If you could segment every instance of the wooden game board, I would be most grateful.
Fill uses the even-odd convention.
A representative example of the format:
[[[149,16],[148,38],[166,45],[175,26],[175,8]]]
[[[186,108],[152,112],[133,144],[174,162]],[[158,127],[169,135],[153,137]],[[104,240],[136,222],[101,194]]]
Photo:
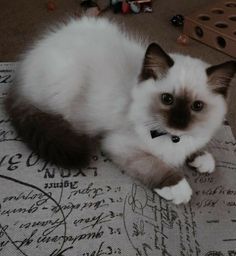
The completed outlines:
[[[190,15],[185,16],[184,31],[185,34],[223,52],[236,58],[236,0],[223,0],[218,2],[199,10],[195,12]]]

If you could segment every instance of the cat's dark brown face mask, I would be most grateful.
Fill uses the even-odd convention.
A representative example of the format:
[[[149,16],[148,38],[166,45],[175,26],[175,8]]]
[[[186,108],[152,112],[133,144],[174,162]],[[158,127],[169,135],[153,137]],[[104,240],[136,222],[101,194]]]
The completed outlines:
[[[153,116],[157,115],[161,115],[162,119],[165,123],[168,128],[176,130],[185,130],[190,129],[195,122],[200,120],[200,118],[203,122],[206,117],[207,111],[207,106],[203,101],[199,100],[195,100],[191,93],[185,90],[177,94],[173,93],[165,93],[154,95],[151,107],[151,112]]]
[[[190,87],[187,89],[183,89],[178,91],[157,93],[157,94],[153,96],[152,102],[150,106],[150,111],[152,116],[158,116],[161,118],[167,129],[179,131],[189,131],[194,125],[207,121],[210,110],[207,101],[196,97]],[[139,78],[140,82],[150,79],[159,80],[167,75],[170,68],[175,65],[175,64],[171,57],[161,49],[159,45],[153,43],[148,46],[144,59],[143,66]],[[208,86],[213,94],[219,94],[224,98],[226,98],[229,85],[236,71],[236,61],[229,61],[222,64],[210,67],[205,70],[208,80]]]

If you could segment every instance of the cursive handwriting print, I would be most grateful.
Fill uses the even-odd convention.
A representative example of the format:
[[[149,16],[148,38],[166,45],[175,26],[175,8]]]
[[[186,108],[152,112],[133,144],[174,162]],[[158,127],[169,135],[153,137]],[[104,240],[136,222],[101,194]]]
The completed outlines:
[[[2,105],[6,93],[14,78],[15,63],[1,63],[0,68],[0,256],[101,256],[107,255],[128,256],[236,256],[236,144],[229,126],[225,123],[209,145],[209,149],[216,158],[216,172],[212,174],[200,174],[185,167],[185,173],[193,188],[194,194],[190,203],[186,205],[176,206],[164,200],[142,185],[125,174],[123,170],[119,170],[103,152],[97,151],[91,158],[90,165],[82,169],[63,169],[43,161],[35,154],[29,151],[10,125],[10,121],[4,112]]]

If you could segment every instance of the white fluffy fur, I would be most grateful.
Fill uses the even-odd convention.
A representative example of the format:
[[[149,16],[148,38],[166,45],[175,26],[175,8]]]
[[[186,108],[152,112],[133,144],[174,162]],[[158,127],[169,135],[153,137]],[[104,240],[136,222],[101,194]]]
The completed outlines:
[[[92,134],[105,133],[103,147],[113,155],[122,156],[132,155],[134,150],[142,150],[160,158],[171,166],[177,167],[183,164],[187,156],[204,146],[210,139],[222,121],[226,111],[225,102],[221,96],[212,93],[207,84],[207,76],[205,70],[208,65],[200,60],[176,54],[170,54],[175,63],[169,71],[167,76],[160,80],[155,81],[150,79],[141,83],[138,82],[146,49],[143,45],[128,38],[114,25],[105,19],[89,18],[83,18],[79,20],[75,20],[48,34],[28,53],[22,63],[20,68],[21,86],[20,90],[24,97],[43,110],[59,113],[72,123],[76,129]],[[181,142],[174,144],[167,135],[156,139],[151,138],[149,128],[144,124],[151,119],[148,109],[151,96],[156,92],[168,92],[177,91],[186,86],[192,88],[196,95],[207,102],[213,109],[207,121],[187,132],[168,130],[160,119],[159,127],[177,135],[181,135]],[[171,194],[177,192],[176,196],[170,198],[176,203],[185,202],[190,198],[191,191],[185,179],[177,185],[169,188]],[[158,193],[167,198],[163,193],[165,189]]]
[[[210,173],[214,172],[215,168],[215,161],[212,155],[208,152],[204,152],[204,154],[197,156],[193,161],[188,163],[190,166],[194,167],[198,171],[201,173]]]
[[[182,179],[179,183],[173,186],[165,187],[161,189],[155,189],[155,192],[167,200],[169,200],[176,204],[187,203],[190,199],[192,195],[192,190],[187,181],[185,180],[187,179]]]

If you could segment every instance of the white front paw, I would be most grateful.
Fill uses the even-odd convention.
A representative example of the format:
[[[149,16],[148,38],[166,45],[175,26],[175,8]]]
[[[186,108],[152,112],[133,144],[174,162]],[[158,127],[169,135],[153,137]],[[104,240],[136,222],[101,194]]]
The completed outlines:
[[[167,200],[171,200],[174,204],[188,203],[190,199],[192,194],[192,189],[184,177],[180,182],[173,186],[167,186],[160,189],[154,189],[154,191],[162,197]]]
[[[201,173],[212,173],[215,169],[215,161],[213,157],[210,153],[206,152],[202,152],[204,153],[200,155],[195,157],[195,158],[192,162],[188,162],[188,164],[189,166],[194,168]]]

